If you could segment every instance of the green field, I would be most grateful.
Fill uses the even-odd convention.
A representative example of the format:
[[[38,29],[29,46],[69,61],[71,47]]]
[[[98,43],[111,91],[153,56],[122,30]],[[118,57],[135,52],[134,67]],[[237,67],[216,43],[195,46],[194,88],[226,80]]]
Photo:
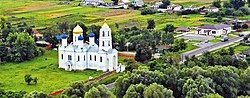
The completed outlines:
[[[39,29],[56,25],[56,23],[61,22],[66,22],[73,23],[77,21],[80,21],[84,23],[88,26],[94,24],[101,25],[107,17],[107,21],[111,26],[114,30],[114,23],[118,23],[122,29],[122,27],[128,27],[135,26],[145,28],[147,23],[146,23],[148,19],[154,19],[156,23],[156,29],[161,29],[167,24],[174,24],[175,27],[182,26],[188,26],[186,27],[198,26],[204,24],[209,24],[213,23],[212,19],[207,19],[200,15],[189,15],[185,17],[180,16],[176,15],[164,14],[144,15],[140,15],[140,11],[136,10],[111,9],[98,8],[90,7],[76,6],[81,2],[76,1],[69,4],[59,5],[59,2],[54,0],[41,1],[29,0],[5,0],[0,2],[0,15],[7,16],[9,21],[10,21],[14,24],[23,21],[27,22],[30,25],[35,26],[35,28]],[[179,1],[172,1],[180,4],[185,4],[190,5],[191,1],[189,2],[183,1],[183,3]],[[197,1],[197,0],[192,1],[199,4],[207,4],[207,2]]]
[[[90,76],[94,77],[98,76],[102,74],[102,72],[98,71],[91,70],[87,70],[80,72],[69,72],[58,68],[58,64],[57,63],[58,61],[57,56],[58,56],[56,51],[47,51],[43,56],[35,58],[34,60],[20,63],[11,63],[1,64],[0,69],[0,79],[1,77],[0,84],[0,89],[19,91],[24,90],[28,92],[36,90],[39,91],[43,91],[47,93],[49,93],[53,91],[62,89],[70,86],[69,85],[69,84],[75,81],[80,81],[87,80]],[[24,80],[24,76],[27,74],[31,74],[34,77],[38,77],[38,83],[35,85],[27,85]]]

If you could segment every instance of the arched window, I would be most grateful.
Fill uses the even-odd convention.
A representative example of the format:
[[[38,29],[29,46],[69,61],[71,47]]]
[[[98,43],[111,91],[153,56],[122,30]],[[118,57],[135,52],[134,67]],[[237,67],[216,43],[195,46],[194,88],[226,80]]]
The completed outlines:
[[[86,58],[84,54],[84,62]]]
[[[105,36],[105,32],[103,30],[102,36],[104,37]]]
[[[90,62],[92,60],[92,56],[90,54]]]
[[[61,58],[63,61],[63,54],[61,54]]]
[[[78,56],[78,60],[76,61],[80,61],[80,56]]]
[[[102,43],[102,46],[104,46],[104,40]]]
[[[68,55],[68,60],[72,60],[72,59],[71,55]]]
[[[100,62],[102,62],[102,57],[100,57]]]
[[[94,59],[96,62],[96,56],[95,54]]]

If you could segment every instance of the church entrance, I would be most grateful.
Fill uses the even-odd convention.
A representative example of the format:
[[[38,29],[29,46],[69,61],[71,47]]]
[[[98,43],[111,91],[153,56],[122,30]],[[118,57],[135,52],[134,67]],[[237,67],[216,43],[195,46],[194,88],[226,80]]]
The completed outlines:
[[[67,63],[66,61],[66,65],[65,70],[70,71],[72,71],[72,64],[69,60]]]

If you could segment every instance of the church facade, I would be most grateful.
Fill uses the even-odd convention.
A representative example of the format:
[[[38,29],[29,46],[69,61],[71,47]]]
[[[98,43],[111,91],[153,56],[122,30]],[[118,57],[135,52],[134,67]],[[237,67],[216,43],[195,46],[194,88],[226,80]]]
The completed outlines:
[[[117,50],[112,48],[112,39],[111,30],[107,24],[106,22],[105,22],[100,30],[99,39],[99,44],[98,46],[95,42],[95,34],[93,33],[88,34],[89,39],[88,44],[84,42],[83,32],[82,28],[78,25],[73,29],[73,40],[74,41],[69,44],[68,45],[67,40],[68,36],[66,35],[62,36],[62,43],[59,47],[58,49],[59,55],[59,68],[62,68],[69,71],[74,70],[79,70],[92,69],[106,71],[120,71],[120,69],[118,66],[118,52]]]

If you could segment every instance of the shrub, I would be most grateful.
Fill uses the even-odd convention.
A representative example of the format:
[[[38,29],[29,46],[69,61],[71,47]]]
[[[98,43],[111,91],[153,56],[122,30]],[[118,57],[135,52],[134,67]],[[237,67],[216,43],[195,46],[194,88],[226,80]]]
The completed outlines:
[[[238,11],[233,12],[233,16],[244,16],[245,14],[240,10],[236,10]]]
[[[246,15],[250,15],[250,11],[249,8],[243,7],[238,9],[241,11]]]
[[[210,12],[212,13],[208,13],[208,14],[204,16],[207,17],[215,18],[218,17],[224,17],[226,15],[222,12]]]
[[[154,14],[157,12],[154,10],[149,9],[145,9],[141,11],[141,15]]]
[[[244,29],[248,29],[249,28],[247,24],[243,24],[242,27]]]

